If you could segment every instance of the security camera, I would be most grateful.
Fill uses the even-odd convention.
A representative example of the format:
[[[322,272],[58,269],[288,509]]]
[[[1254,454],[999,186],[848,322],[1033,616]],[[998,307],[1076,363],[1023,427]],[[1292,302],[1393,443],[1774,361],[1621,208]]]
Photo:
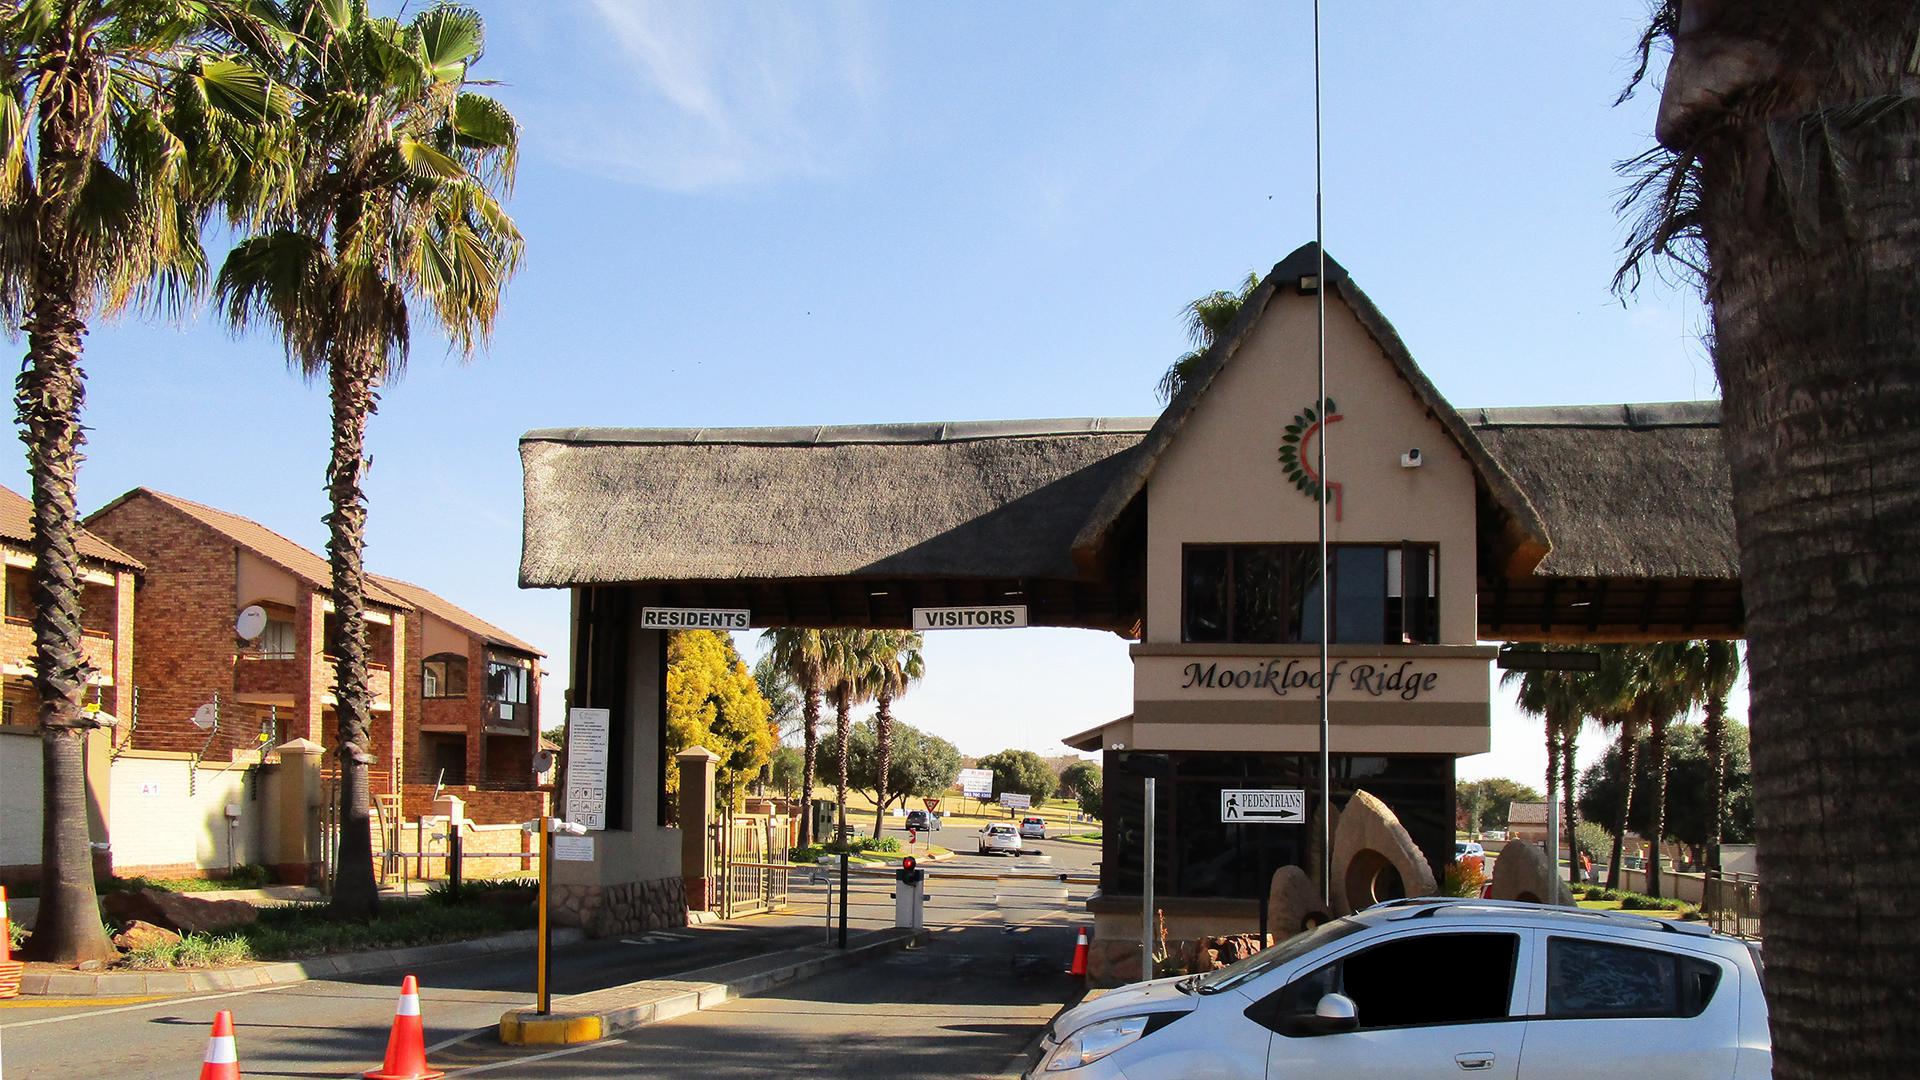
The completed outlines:
[[[1400,465],[1405,468],[1419,468],[1423,462],[1421,449],[1417,448],[1412,448],[1403,453],[1400,457]]]

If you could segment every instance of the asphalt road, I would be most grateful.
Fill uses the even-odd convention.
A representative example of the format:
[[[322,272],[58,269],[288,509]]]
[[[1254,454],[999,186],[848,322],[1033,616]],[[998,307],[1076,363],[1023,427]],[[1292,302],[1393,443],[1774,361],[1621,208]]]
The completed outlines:
[[[789,1059],[790,1071],[811,1071],[818,1060],[878,1063],[885,1047],[904,1055],[896,1071],[864,1071],[874,1077],[923,1075],[909,1061],[937,1062],[940,1075],[990,1074],[1026,1044],[1075,986],[1061,977],[1090,886],[995,879],[1017,865],[1008,856],[978,856],[967,849],[952,860],[930,865],[927,919],[934,941],[920,951],[639,1032],[605,1047],[624,1070],[637,1068],[630,1054],[672,1046],[661,1031],[687,1029],[679,1038],[710,1041],[696,1071],[684,1056],[633,1075],[764,1075],[772,1058]],[[214,1011],[232,1009],[244,1076],[327,1077],[356,1075],[382,1059],[400,972],[211,995],[57,1001],[29,999],[0,1003],[0,1056],[10,1077],[174,1077],[196,1071]],[[555,992],[576,993],[829,940],[826,885],[797,874],[788,909],[780,914],[581,944],[555,951]],[[503,1010],[531,1001],[531,952],[418,967],[429,1047],[439,1068],[479,1066],[486,1075],[584,1076],[570,1056],[516,1065],[529,1051],[499,1045],[492,1032]],[[893,925],[892,879],[861,877],[854,880],[848,923],[855,932]],[[1032,845],[1062,870],[1087,870],[1099,853],[1095,847],[1044,841]],[[933,836],[945,846],[971,843],[972,831],[952,829]]]

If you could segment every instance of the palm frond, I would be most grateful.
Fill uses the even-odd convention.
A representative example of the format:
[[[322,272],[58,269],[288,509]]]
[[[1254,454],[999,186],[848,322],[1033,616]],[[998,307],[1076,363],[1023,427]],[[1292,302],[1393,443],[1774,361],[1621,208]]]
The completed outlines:
[[[280,230],[242,240],[227,257],[213,283],[214,301],[228,323],[238,331],[264,322],[280,335],[290,364],[310,378],[324,368],[327,356],[327,338],[317,331],[328,324],[333,306],[329,256],[324,246],[312,236],[293,230]]]

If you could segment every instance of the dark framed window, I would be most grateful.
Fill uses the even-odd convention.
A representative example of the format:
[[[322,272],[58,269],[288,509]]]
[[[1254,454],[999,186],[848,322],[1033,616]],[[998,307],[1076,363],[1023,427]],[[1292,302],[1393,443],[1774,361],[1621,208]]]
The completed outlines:
[[[1302,643],[1318,641],[1322,588],[1316,544],[1195,544],[1183,547],[1183,641],[1191,643]],[[1397,545],[1340,544],[1330,546],[1332,641],[1338,644],[1437,643],[1437,546],[1410,542]]]
[[[422,662],[422,676],[423,696],[428,699],[465,697],[467,692],[468,658],[456,653],[440,653],[429,657]]]
[[[1548,947],[1547,1017],[1557,1019],[1604,1018],[1660,1018],[1699,1016],[1710,1001],[1721,977],[1719,967],[1707,961],[1656,950],[1581,939],[1551,937]]]
[[[531,671],[526,667],[497,660],[490,660],[488,664],[487,685],[487,696],[490,700],[512,704],[527,704],[530,700],[530,689]]]
[[[1338,992],[1353,1000],[1360,1030],[1497,1022],[1509,1019],[1518,950],[1518,936],[1508,933],[1437,933],[1397,938],[1339,959],[1298,978],[1275,994],[1274,1014],[1281,1016],[1311,1013],[1322,995]],[[1436,993],[1429,976],[1446,972],[1446,992]]]

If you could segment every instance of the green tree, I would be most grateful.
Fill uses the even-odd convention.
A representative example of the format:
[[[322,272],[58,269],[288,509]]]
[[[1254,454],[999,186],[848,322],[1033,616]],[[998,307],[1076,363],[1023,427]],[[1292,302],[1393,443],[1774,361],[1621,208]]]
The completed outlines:
[[[1516,687],[1516,702],[1521,711],[1544,720],[1547,746],[1547,800],[1559,801],[1566,851],[1573,852],[1577,843],[1574,780],[1578,738],[1586,717],[1607,711],[1613,702],[1604,700],[1603,680],[1591,672],[1556,670],[1509,670],[1502,675],[1501,685]],[[1569,861],[1573,881],[1581,881],[1582,873],[1577,858]],[[1568,647],[1548,645],[1539,647],[1549,652],[1568,652]]]
[[[1059,774],[1058,791],[1064,796],[1079,798],[1089,791],[1099,791],[1102,782],[1100,766],[1095,762],[1084,760],[1078,760],[1068,764]]]
[[[753,666],[753,677],[770,706],[769,721],[783,742],[798,732],[803,719],[802,696],[790,672],[780,664],[772,652],[760,656]]]
[[[519,125],[497,100],[473,90],[469,72],[484,50],[484,25],[475,11],[448,3],[429,7],[406,22],[370,15],[363,0],[293,0],[290,20],[302,38],[288,77],[300,96],[293,120],[299,135],[298,188],[288,209],[272,214],[228,255],[214,286],[227,318],[238,328],[264,323],[277,331],[290,364],[305,377],[328,379],[331,416],[327,527],[334,618],[328,624],[327,652],[335,659],[341,826],[332,909],[343,916],[370,917],[379,905],[372,874],[369,789],[371,698],[367,683],[364,570],[366,431],[381,389],[402,375],[408,355],[413,307],[424,304],[435,324],[467,358],[491,336],[504,284],[521,261],[522,237],[498,200],[513,180]]]
[[[811,807],[819,740],[819,720],[822,697],[829,683],[830,668],[825,631],[806,629],[776,629],[766,631],[770,644],[768,655],[776,665],[787,672],[801,697],[803,746],[801,783],[799,793],[801,811],[799,839],[802,847],[819,840],[813,836]]]
[[[1097,819],[1102,817],[1104,791],[1103,780],[1091,787],[1081,791],[1078,797],[1078,803],[1083,813]]]
[[[1708,737],[1703,725],[1683,724],[1672,727],[1669,738],[1669,770],[1671,782],[1662,836],[1699,850],[1704,860],[1715,824],[1711,791],[1714,771]],[[1753,831],[1752,787],[1746,726],[1729,719],[1722,736],[1720,780],[1724,804],[1723,837],[1734,843],[1751,842]],[[1583,813],[1609,812],[1621,796],[1625,780],[1620,749],[1614,745],[1586,769],[1581,778],[1580,805]],[[1652,801],[1651,752],[1643,749],[1648,737],[1642,736],[1643,751],[1636,756],[1636,794],[1628,820],[1630,829],[1643,836],[1654,836],[1655,825]]]
[[[1750,672],[1758,846],[1767,892],[1767,974],[1775,1078],[1894,1078],[1911,1074],[1913,965],[1920,937],[1911,909],[1911,884],[1920,874],[1920,850],[1887,842],[1889,823],[1904,819],[1920,792],[1920,741],[1913,737],[1920,668],[1908,661],[1920,627],[1920,502],[1911,497],[1920,455],[1920,379],[1914,378],[1920,218],[1920,109],[1915,108],[1913,44],[1920,36],[1920,8],[1890,0],[1708,2],[1660,0],[1642,54],[1671,46],[1655,131],[1660,146],[1639,160],[1636,205],[1648,211],[1632,232],[1622,284],[1631,287],[1641,257],[1671,251],[1670,266],[1695,277],[1710,305],[1712,358],[1723,398],[1720,434],[1731,478]]]
[[[669,794],[679,791],[679,772],[672,756],[693,746],[703,746],[717,755],[716,780],[722,805],[734,807],[749,784],[772,758],[777,739],[768,719],[769,707],[749,669],[740,658],[729,635],[707,630],[673,631],[668,636],[665,703],[667,742],[666,782]]]
[[[951,779],[959,766],[959,752],[951,743],[896,720],[894,728],[895,747],[888,760],[889,769],[884,790],[879,782],[878,723],[875,716],[850,727],[847,759],[849,764],[848,781],[851,788],[871,794],[882,815],[889,806],[915,796],[930,797],[941,795],[951,784]],[[838,734],[823,739],[819,750],[823,759],[839,760]]]
[[[1027,750],[1010,749],[982,757],[976,767],[991,770],[994,775],[996,793],[1013,793],[1030,795],[1036,803],[1042,802],[1053,794],[1057,784],[1054,772],[1038,754]]]
[[[827,673],[825,696],[835,709],[835,733],[834,737],[836,776],[837,832],[836,842],[847,836],[847,793],[849,785],[851,713],[852,707],[872,697],[871,674],[874,668],[873,631],[852,629],[822,631],[822,641]]]
[[[1169,401],[1181,391],[1208,351],[1223,336],[1259,283],[1259,275],[1250,271],[1237,291],[1217,291],[1198,298],[1186,306],[1182,312],[1192,348],[1174,362],[1160,380],[1157,389],[1162,401]]]
[[[883,630],[870,633],[868,655],[870,667],[865,680],[876,703],[876,769],[879,776],[890,776],[890,759],[892,755],[892,702],[924,677],[923,638],[918,632]],[[883,832],[885,804],[889,801],[883,790],[876,800],[876,815],[873,835],[878,838]]]
[[[29,348],[16,379],[16,414],[28,461],[33,507],[29,584],[43,765],[42,900],[28,957],[67,964],[104,960],[114,954],[99,921],[87,819],[83,754],[90,721],[82,708],[89,669],[82,649],[76,476],[84,441],[82,348],[90,320],[139,304],[175,312],[198,294],[206,278],[200,226],[216,203],[225,201],[236,220],[275,195],[277,146],[288,101],[256,64],[282,36],[269,11],[239,1],[108,3],[97,0],[12,0],[0,4],[0,315],[10,336],[24,330]]]
[[[1477,815],[1478,823],[1477,830],[1495,829],[1502,830],[1508,828],[1511,803],[1516,802],[1539,802],[1543,798],[1539,792],[1527,785],[1505,778],[1488,778],[1475,781],[1460,781],[1456,783],[1456,800],[1461,806],[1470,808],[1469,815],[1470,819]]]
[[[797,798],[803,779],[804,765],[801,748],[781,744],[775,751],[771,761],[771,783],[775,791],[788,798]]]

